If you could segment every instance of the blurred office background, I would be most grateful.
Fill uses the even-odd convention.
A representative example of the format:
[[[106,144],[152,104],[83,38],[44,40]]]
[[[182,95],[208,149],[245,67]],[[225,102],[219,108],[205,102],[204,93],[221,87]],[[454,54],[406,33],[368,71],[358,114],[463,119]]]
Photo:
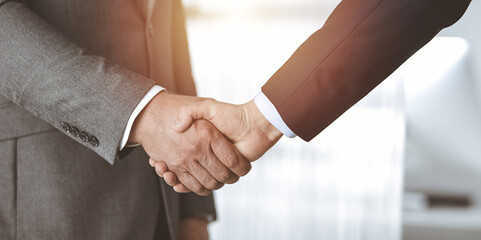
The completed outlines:
[[[463,19],[454,26],[443,31],[440,36],[424,48],[357,105],[351,109],[313,141],[306,143],[299,139],[284,139],[254,164],[251,173],[236,184],[227,186],[215,193],[219,218],[211,227],[211,239],[275,239],[384,240],[481,239],[481,160],[481,112],[479,107],[481,90],[480,81],[476,81],[481,75],[481,32],[477,31],[480,20],[481,2],[474,1]],[[194,74],[200,95],[238,104],[251,100],[270,77],[308,36],[321,27],[340,0],[184,0],[188,20],[187,24]]]

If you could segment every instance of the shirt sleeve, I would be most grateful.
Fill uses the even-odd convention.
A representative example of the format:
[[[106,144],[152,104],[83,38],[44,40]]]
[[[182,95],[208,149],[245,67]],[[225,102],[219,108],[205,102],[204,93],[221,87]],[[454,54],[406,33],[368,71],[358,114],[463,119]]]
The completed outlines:
[[[127,145],[127,144],[133,124],[135,120],[140,113],[145,107],[156,95],[162,91],[166,91],[164,90],[166,89],[158,85],[154,85],[146,94],[141,100],[130,116],[128,120],[128,122],[123,134],[121,142],[119,147],[119,151],[122,151],[125,146],[130,147],[137,146],[140,144],[132,145]]]
[[[270,123],[286,136],[290,138],[292,138],[296,137],[296,135],[286,124],[280,115],[276,108],[272,103],[265,95],[261,90],[254,99],[254,101],[256,105],[259,110]]]

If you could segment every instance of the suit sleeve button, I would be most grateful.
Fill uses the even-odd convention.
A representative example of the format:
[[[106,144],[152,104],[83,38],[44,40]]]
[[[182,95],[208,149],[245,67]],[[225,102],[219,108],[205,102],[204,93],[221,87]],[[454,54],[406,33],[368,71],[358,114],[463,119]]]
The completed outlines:
[[[79,133],[78,137],[84,142],[88,142],[89,140],[89,136],[85,131],[84,133],[83,131]]]
[[[78,137],[80,132],[78,128],[76,127],[71,127],[70,129],[70,133],[76,137]]]
[[[97,138],[94,136],[90,136],[89,138],[89,142],[92,146],[96,147],[99,146],[99,142]]]
[[[70,126],[69,124],[65,122],[61,122],[60,124],[62,129],[66,132],[70,132]]]

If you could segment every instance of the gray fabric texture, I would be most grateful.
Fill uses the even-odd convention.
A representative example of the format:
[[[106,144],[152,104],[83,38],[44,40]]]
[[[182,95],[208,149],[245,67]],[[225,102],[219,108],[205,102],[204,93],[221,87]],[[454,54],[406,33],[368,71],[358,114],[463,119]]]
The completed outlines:
[[[11,100],[34,115],[61,129],[60,123],[64,121],[80,129],[97,137],[100,143],[98,147],[94,147],[90,144],[75,138],[81,144],[92,149],[112,164],[118,152],[118,147],[129,116],[147,91],[154,85],[153,81],[110,62],[102,57],[91,54],[86,50],[73,43],[20,3],[9,2],[0,7],[0,28],[3,33],[9,33],[0,35],[0,65],[2,76],[0,83],[0,91]]]
[[[149,7],[148,1],[124,0],[90,0],[80,1],[46,0],[10,1],[0,0],[0,187],[0,239],[177,239],[179,221],[184,217],[206,215],[215,218],[213,196],[201,197],[191,194],[179,195],[166,185],[147,164],[148,157],[141,148],[136,148],[124,158],[119,159],[118,147],[130,114],[153,84],[158,84],[173,92],[192,95],[196,93],[191,73],[181,6],[178,0],[157,0]],[[96,137],[99,143],[97,147],[63,131],[60,122],[65,122]]]
[[[76,143],[61,132],[53,131],[16,139],[16,148],[20,150],[16,154],[17,181],[16,212],[17,239],[148,239],[152,237],[155,231],[161,199],[158,177],[151,173],[152,169],[145,162],[145,153],[139,148],[113,166],[102,160],[99,156]],[[53,158],[59,158],[63,161],[52,161]]]

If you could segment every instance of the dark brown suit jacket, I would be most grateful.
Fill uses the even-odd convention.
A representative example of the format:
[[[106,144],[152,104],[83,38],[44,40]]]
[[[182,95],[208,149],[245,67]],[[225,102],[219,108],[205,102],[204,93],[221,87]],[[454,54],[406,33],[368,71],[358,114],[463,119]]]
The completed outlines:
[[[455,23],[464,13],[471,1],[467,0],[344,0],[338,6],[321,29],[312,35],[261,89],[274,105],[290,129],[304,140],[309,141],[368,93],[392,73],[405,61],[443,29]]]

